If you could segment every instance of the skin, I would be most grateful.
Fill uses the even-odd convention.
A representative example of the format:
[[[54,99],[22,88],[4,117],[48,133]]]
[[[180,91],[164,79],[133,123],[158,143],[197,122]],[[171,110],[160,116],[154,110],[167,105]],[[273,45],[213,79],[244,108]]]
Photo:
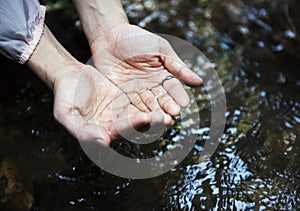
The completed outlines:
[[[159,124],[170,125],[174,123],[173,117],[179,114],[181,108],[189,105],[189,99],[179,80],[193,86],[201,85],[201,79],[189,69],[185,65],[178,57],[167,41],[151,33],[136,26],[130,25],[119,1],[89,0],[73,0],[78,12],[93,55],[94,67],[80,63],[67,52],[55,38],[46,26],[40,41],[27,64],[54,92],[54,115],[57,121],[63,125],[71,134],[81,141],[96,141],[108,146],[112,140],[120,138],[122,131],[130,132],[151,125]],[[174,78],[164,81],[167,76],[175,76],[180,80]],[[148,41],[152,45],[145,45]]]
[[[202,82],[200,78],[187,67],[176,54],[168,42],[160,37],[137,26],[130,25],[121,4],[118,0],[107,1],[103,0],[86,0],[88,1],[73,0],[78,12],[83,25],[83,29],[90,44],[91,50],[96,68],[113,82],[118,87],[128,94],[133,105],[144,111],[152,111],[156,109],[161,109],[166,113],[172,116],[178,115],[180,111],[180,107],[187,107],[189,103],[189,99],[181,84],[178,80],[172,80],[165,82],[163,87],[158,85],[169,75],[173,75],[188,85],[193,86],[200,86]],[[154,98],[159,94],[158,101]],[[155,87],[155,91],[151,89]]]
[[[117,139],[121,130],[128,130],[151,123],[160,123],[171,124],[171,116],[167,123],[162,113],[156,112],[142,112],[132,106],[124,93],[93,67],[80,63],[69,54],[58,42],[47,27],[45,27],[44,33],[38,45],[27,64],[54,92],[54,115],[57,121],[63,125],[72,135],[82,141],[96,141],[107,146],[113,139]]]

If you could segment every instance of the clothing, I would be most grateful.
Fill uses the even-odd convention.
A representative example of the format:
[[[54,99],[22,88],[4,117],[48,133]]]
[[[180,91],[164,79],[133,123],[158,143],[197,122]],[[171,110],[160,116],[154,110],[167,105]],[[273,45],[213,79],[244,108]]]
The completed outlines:
[[[9,58],[19,62],[19,63],[24,64],[29,58],[32,54],[38,43],[41,37],[43,30],[45,15],[46,10],[44,6],[41,6],[38,0],[1,0],[0,7],[0,53],[1,53]]]

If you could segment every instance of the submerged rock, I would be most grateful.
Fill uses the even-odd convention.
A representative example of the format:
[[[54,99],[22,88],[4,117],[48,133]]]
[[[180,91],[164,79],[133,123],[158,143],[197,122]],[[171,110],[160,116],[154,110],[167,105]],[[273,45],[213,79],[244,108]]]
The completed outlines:
[[[32,208],[34,201],[32,194],[32,186],[31,182],[18,165],[17,163],[10,159],[6,159],[1,162],[0,168],[0,210],[24,211],[28,211]]]

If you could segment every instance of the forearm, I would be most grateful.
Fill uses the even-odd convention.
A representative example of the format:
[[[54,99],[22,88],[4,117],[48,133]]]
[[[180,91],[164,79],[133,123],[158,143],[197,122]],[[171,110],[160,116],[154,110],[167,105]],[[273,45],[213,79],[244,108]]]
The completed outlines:
[[[47,84],[50,89],[52,89],[56,78],[62,70],[63,71],[69,65],[77,62],[64,48],[56,39],[51,32],[47,26],[44,27],[44,33],[41,38],[39,43],[27,63],[27,64],[31,70],[35,73]]]
[[[99,37],[103,37],[113,27],[123,23],[128,23],[128,20],[121,3],[120,0],[73,0],[74,3],[79,15],[82,25],[83,29],[89,42],[91,45],[93,41]]]

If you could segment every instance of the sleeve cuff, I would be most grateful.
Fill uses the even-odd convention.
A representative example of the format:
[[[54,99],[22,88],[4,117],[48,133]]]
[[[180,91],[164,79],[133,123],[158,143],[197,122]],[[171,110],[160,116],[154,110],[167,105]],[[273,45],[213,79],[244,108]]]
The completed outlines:
[[[40,16],[39,21],[33,33],[33,37],[27,44],[23,50],[23,51],[18,61],[21,65],[22,64],[26,63],[32,54],[39,42],[43,33],[45,17],[46,12],[46,8],[45,7],[41,5],[39,9],[40,11]]]

